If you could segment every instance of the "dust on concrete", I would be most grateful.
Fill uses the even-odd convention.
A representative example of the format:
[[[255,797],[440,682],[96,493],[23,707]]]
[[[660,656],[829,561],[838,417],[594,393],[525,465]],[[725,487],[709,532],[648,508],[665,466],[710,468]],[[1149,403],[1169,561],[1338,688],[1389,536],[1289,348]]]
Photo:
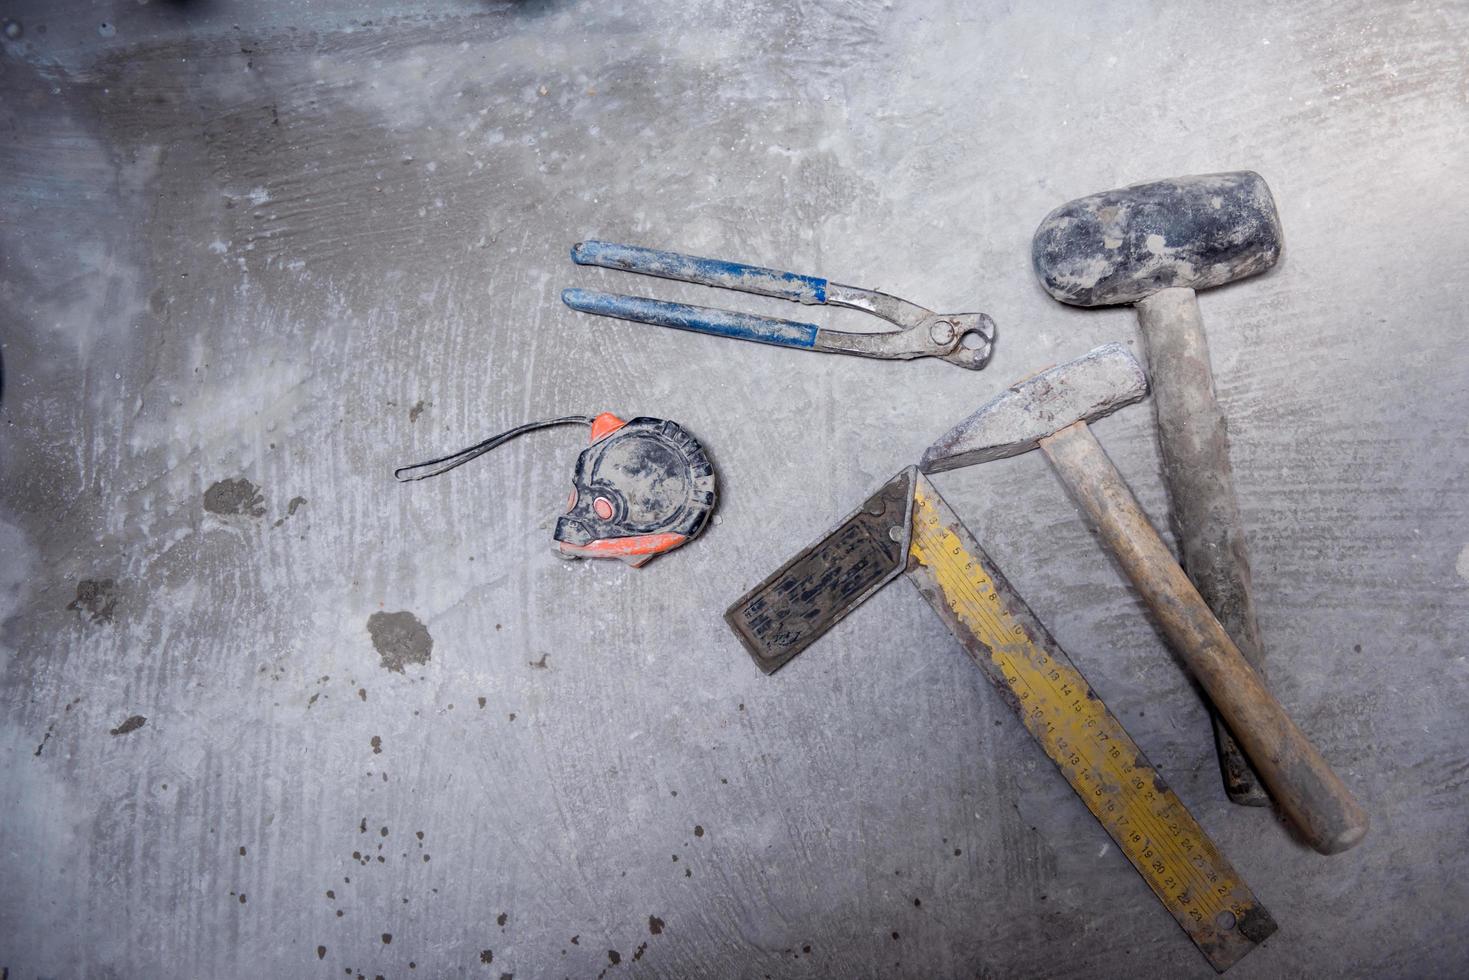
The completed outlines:
[[[80,618],[86,619],[95,624],[112,623],[117,604],[116,584],[113,579],[84,579],[77,582],[75,599],[65,608],[77,612]]]
[[[366,624],[374,646],[380,656],[382,666],[389,671],[404,673],[406,666],[426,664],[431,658],[433,640],[425,625],[412,613],[407,611],[373,613]]]
[[[264,498],[259,488],[248,480],[241,478],[217,481],[205,490],[203,497],[203,506],[206,511],[223,516],[239,515],[259,518],[265,515]]]

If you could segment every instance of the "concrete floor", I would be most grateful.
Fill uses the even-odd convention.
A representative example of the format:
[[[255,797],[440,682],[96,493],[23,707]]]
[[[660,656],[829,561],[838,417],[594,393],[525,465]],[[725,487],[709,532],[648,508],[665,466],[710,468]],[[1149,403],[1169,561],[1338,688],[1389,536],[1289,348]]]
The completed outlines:
[[[1463,316],[1469,231],[1469,8],[1462,3],[1010,4],[832,2],[398,3],[29,0],[0,9],[0,292],[5,386],[0,407],[0,977],[18,978],[1212,976],[1212,972],[912,589],[888,588],[777,677],[762,677],[720,619],[724,608],[991,394],[1023,375],[1112,339],[1138,345],[1130,311],[1062,309],[1033,280],[1027,246],[1039,218],[1067,198],[1150,177],[1251,167],[1274,187],[1288,238],[1284,261],[1266,276],[1203,294],[1252,550],[1273,688],[1371,811],[1375,829],[1357,850],[1327,859],[1302,848],[1272,814],[1224,801],[1204,710],[1181,669],[1038,456],[940,475],[936,481],[1281,924],[1230,976],[1462,976],[1469,965],[1469,660],[1469,368]],[[585,236],[629,241],[810,272],[997,319],[1001,345],[986,372],[786,351],[582,316],[559,304],[563,286],[596,286],[791,315],[786,305],[572,266],[566,248]],[[548,544],[582,434],[541,431],[434,482],[399,487],[390,470],[534,418],[605,410],[675,418],[704,441],[720,472],[719,522],[699,541],[644,568],[558,561]],[[1096,428],[1151,513],[1166,514],[1149,411],[1140,405]],[[408,612],[430,637],[381,654],[367,625],[374,613]]]

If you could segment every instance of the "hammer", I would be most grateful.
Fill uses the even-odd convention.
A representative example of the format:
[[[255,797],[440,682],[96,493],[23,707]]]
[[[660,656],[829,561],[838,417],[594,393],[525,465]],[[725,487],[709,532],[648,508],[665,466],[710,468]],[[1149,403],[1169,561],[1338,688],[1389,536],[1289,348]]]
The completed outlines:
[[[1011,386],[949,432],[926,451],[919,466],[927,474],[1020,454],[1039,446],[1144,599],[1175,650],[1205,690],[1280,807],[1312,847],[1325,855],[1346,850],[1361,840],[1368,828],[1368,817],[1318,751],[1285,712],[1182,571],[1086,423],[1146,396],[1148,381],[1138,361],[1119,344],[1110,344]]]
[[[1080,307],[1135,303],[1145,344],[1157,418],[1161,459],[1184,569],[1248,661],[1259,671],[1264,657],[1250,591],[1250,572],[1228,450],[1225,421],[1215,398],[1208,348],[1195,291],[1260,273],[1274,265],[1281,250],[1281,229],[1270,189],[1254,172],[1232,172],[1140,184],[1075,200],[1052,211],[1040,224],[1033,241],[1032,261],[1043,286],[1055,299]],[[1269,801],[1216,711],[1213,718],[1222,776],[1230,799],[1241,805],[1264,805]]]

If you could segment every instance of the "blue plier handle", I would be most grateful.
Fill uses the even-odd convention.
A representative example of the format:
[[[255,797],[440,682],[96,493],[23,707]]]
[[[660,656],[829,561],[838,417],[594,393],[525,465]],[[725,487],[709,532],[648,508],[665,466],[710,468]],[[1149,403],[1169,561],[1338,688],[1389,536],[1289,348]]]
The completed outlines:
[[[772,297],[808,305],[828,305],[864,310],[897,325],[900,329],[869,334],[837,331],[802,322],[582,289],[564,290],[563,302],[579,311],[704,333],[783,346],[890,359],[907,359],[932,356],[975,371],[984,367],[993,351],[995,323],[983,313],[939,314],[884,293],[838,284],[819,278],[760,267],[621,244],[589,241],[574,245],[571,255],[576,264],[597,266]]]

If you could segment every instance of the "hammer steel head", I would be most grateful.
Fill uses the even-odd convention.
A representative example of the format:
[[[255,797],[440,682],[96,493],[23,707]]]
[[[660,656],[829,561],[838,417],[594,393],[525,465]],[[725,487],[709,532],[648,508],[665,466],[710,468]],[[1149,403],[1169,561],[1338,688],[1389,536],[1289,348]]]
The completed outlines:
[[[1257,173],[1246,171],[1185,177],[1139,184],[1078,199],[1053,210],[1041,223],[1032,242],[1033,265],[1046,291],[1062,302],[1083,307],[1134,303],[1161,289],[1172,287],[1209,288],[1265,271],[1276,263],[1283,243],[1279,218],[1269,187]]]
[[[1145,397],[1148,391],[1147,377],[1137,360],[1118,343],[1103,345],[1074,360],[1038,373],[1008,388],[947,433],[926,451],[919,466],[924,473],[938,472],[1024,453],[1037,447],[1040,440],[1075,422],[1094,420]]]

